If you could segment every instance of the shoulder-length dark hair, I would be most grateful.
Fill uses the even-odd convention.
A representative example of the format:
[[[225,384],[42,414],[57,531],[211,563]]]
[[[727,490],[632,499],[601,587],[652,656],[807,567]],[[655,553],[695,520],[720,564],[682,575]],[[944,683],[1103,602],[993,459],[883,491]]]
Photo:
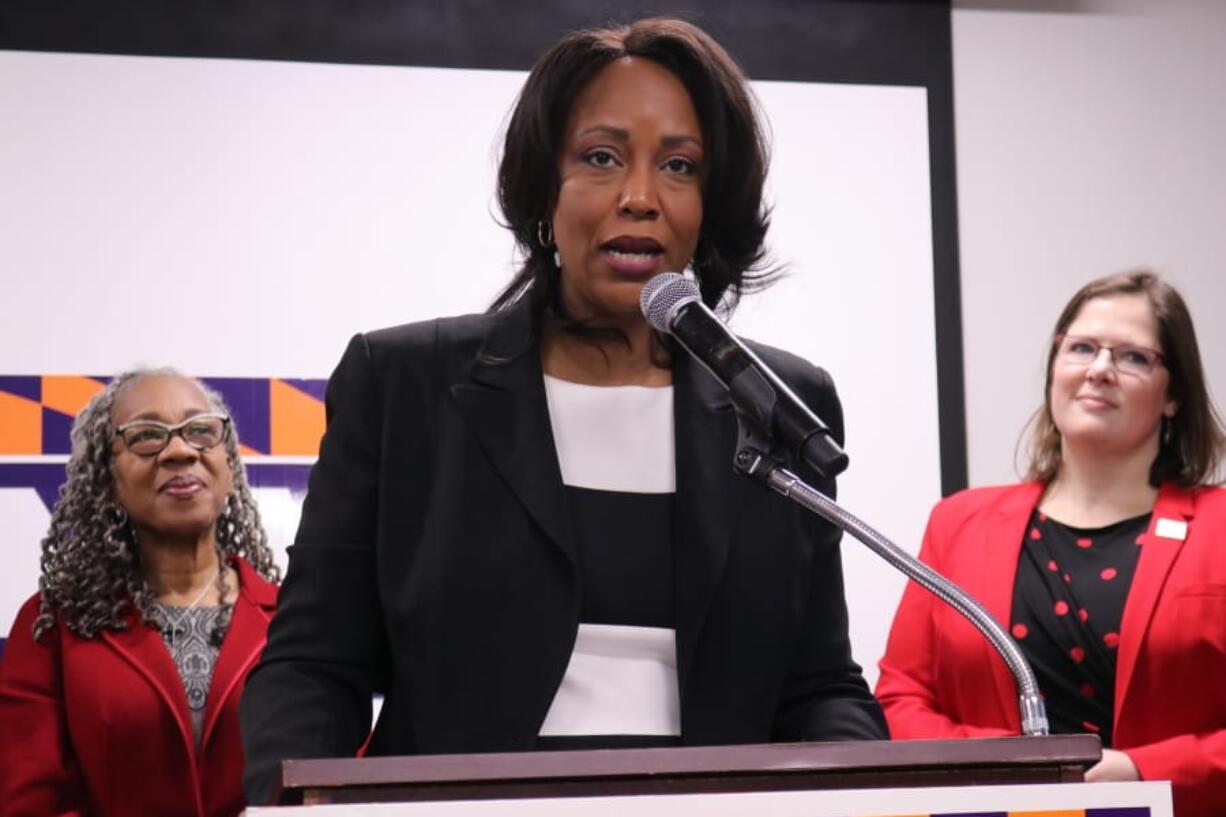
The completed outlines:
[[[761,199],[768,163],[768,148],[758,119],[756,103],[741,69],[717,42],[696,26],[678,19],[652,18],[621,27],[586,30],[567,35],[542,56],[526,79],[508,125],[498,177],[499,204],[524,260],[519,272],[493,303],[491,311],[502,310],[526,295],[531,298],[537,328],[547,313],[570,325],[559,298],[559,272],[553,262],[553,246],[542,246],[540,224],[551,222],[560,186],[559,162],[570,109],[584,87],[608,64],[629,55],[654,61],[678,77],[689,93],[699,119],[708,160],[703,189],[703,221],[692,265],[704,302],[731,311],[741,292],[767,285],[773,274],[758,270],[765,256],[764,241],[770,214]]]
[[[1037,412],[1033,422],[1027,478],[1047,482],[1055,477],[1061,465],[1060,437],[1051,413],[1052,370],[1059,340],[1078,315],[1085,303],[1093,299],[1121,295],[1140,295],[1148,301],[1156,322],[1160,347],[1169,376],[1168,395],[1177,405],[1176,414],[1164,423],[1159,452],[1150,470],[1150,483],[1156,487],[1162,482],[1171,481],[1187,488],[1216,482],[1226,440],[1221,421],[1209,397],[1192,319],[1184,301],[1176,289],[1149,270],[1137,270],[1096,279],[1083,286],[1067,304],[1057,320],[1048,354],[1044,404]]]

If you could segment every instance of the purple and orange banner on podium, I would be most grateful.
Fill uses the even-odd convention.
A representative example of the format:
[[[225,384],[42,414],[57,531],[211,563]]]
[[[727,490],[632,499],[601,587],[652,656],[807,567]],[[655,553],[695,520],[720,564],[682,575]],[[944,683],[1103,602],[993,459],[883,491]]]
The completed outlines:
[[[744,817],[758,814],[773,817],[1173,817],[1168,782],[1138,782],[1134,783],[1069,783],[959,786],[922,788],[868,788],[849,790],[810,790],[698,793],[679,792],[580,797],[550,792],[546,785],[538,795],[511,799],[424,801],[398,803],[350,804],[343,813],[352,817],[540,817],[622,817],[631,812],[637,817]],[[336,813],[334,804],[313,806],[249,807],[249,817],[308,817]]]
[[[892,815],[888,817],[1151,817],[1152,813],[1148,806],[1123,806],[1115,808],[1110,807],[1100,808],[1057,808],[1057,810],[993,811],[935,811],[919,813],[915,815]]]

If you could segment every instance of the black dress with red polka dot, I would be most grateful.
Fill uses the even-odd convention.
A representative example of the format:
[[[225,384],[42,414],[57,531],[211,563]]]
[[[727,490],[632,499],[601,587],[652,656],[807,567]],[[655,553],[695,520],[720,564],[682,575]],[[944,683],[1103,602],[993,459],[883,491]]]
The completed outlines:
[[[1149,514],[1093,529],[1074,528],[1054,520],[1036,509],[1029,523],[1020,556],[1011,613],[1011,632],[1034,670],[1045,704],[1052,734],[1095,732],[1106,747],[1112,746],[1114,689],[1120,627],[1125,601],[1134,576],[1139,554],[1138,538],[1148,529]]]

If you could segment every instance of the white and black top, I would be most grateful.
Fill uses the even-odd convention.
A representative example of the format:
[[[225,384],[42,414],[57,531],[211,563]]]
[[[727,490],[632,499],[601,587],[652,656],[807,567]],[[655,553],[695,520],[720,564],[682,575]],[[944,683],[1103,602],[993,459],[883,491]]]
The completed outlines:
[[[581,596],[580,623],[574,650],[564,677],[540,731],[539,748],[577,748],[676,745],[680,738],[680,711],[676,662],[672,530],[675,466],[672,387],[602,387],[577,384],[545,376],[545,387],[550,419],[575,538]]]

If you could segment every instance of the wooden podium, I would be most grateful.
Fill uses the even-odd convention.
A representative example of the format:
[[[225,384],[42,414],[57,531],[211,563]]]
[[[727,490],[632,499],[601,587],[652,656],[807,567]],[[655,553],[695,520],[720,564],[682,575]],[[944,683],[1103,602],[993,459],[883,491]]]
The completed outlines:
[[[1086,769],[1101,759],[1101,742],[1093,734],[960,740],[776,744],[711,747],[534,752],[347,759],[291,760],[283,763],[279,802],[286,804],[370,803],[669,794],[1061,783],[1081,782]]]

